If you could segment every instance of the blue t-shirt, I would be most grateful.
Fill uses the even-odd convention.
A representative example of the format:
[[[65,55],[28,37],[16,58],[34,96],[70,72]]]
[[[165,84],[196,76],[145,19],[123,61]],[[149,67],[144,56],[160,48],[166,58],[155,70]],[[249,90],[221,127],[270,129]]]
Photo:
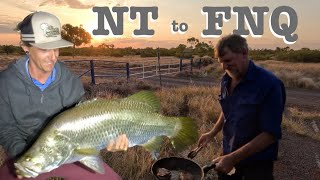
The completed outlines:
[[[241,162],[242,163],[259,160],[273,160],[277,159],[278,147],[278,141],[281,137],[281,126],[282,116],[286,99],[284,84],[275,76],[270,72],[257,66],[250,60],[249,65],[248,72],[239,84],[234,88],[232,95],[229,95],[227,89],[230,85],[232,79],[226,74],[224,75],[221,82],[221,93],[219,96],[219,100],[225,119],[224,118],[223,136],[223,146],[224,154],[228,154],[238,149],[250,141],[262,132],[267,132],[273,135],[276,141],[265,149],[255,154]]]
[[[31,77],[31,75],[29,73],[28,67],[29,59],[29,57],[26,61],[26,71],[30,78],[37,87],[39,87],[39,88],[42,92],[55,80],[56,76],[56,68],[55,66],[51,74],[48,78],[44,84],[43,84],[37,80]]]

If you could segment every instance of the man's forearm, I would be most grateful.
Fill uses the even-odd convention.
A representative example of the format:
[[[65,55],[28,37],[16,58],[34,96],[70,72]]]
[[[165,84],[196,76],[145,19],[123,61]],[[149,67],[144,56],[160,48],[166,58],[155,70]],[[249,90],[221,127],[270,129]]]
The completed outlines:
[[[266,132],[263,132],[257,136],[252,140],[237,150],[233,152],[228,155],[229,156],[232,158],[234,164],[236,164],[257,152],[260,152],[275,141],[273,136],[270,134]]]
[[[2,123],[1,119],[0,121],[0,128],[1,126],[0,135],[0,145],[5,149],[6,153],[9,157],[13,158],[20,154],[26,147],[26,142],[22,136],[20,134],[17,128],[10,124]]]
[[[212,137],[216,136],[216,134],[222,130],[224,123],[224,117],[222,112],[221,112],[218,119],[216,123],[212,129],[209,133],[210,133]]]

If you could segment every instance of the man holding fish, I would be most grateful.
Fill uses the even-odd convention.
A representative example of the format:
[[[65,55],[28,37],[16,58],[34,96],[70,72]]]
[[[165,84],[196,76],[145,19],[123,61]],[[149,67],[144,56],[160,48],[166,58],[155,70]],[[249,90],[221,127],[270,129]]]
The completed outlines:
[[[57,60],[59,53],[59,48],[73,46],[71,42],[66,41],[61,38],[61,27],[59,19],[55,16],[49,13],[43,12],[36,12],[25,17],[23,21],[18,24],[17,29],[20,33],[21,45],[26,54],[18,60],[10,65],[7,69],[0,73],[0,107],[1,111],[0,116],[0,145],[3,146],[7,154],[7,159],[4,166],[0,168],[0,179],[15,179],[15,173],[18,178],[31,177],[18,169],[14,172],[13,162],[31,146],[43,128],[55,115],[64,110],[73,106],[80,101],[85,93],[81,81],[66,68],[65,65]],[[74,163],[70,163],[43,175],[37,178],[44,179],[54,176],[63,176],[70,179],[121,179],[111,168],[104,164],[103,167],[106,172],[104,175],[93,173],[81,167]],[[109,142],[107,149],[109,151],[127,150],[128,146],[128,140],[125,134],[120,134]]]
[[[187,117],[167,117],[160,114],[160,103],[158,99],[152,92],[142,91],[123,99],[110,100],[104,99],[96,99],[85,101],[72,106],[79,101],[85,92],[80,81],[61,63],[56,60],[59,54],[58,48],[72,46],[70,42],[61,39],[59,19],[51,14],[43,12],[35,12],[26,17],[18,26],[21,33],[22,48],[28,54],[0,73],[0,105],[2,112],[0,116],[0,143],[7,151],[9,158],[5,166],[0,169],[0,177],[9,180],[15,177],[9,172],[16,168],[17,178],[29,178],[44,179],[54,176],[70,179],[111,179],[121,179],[102,160],[99,152],[106,147],[110,151],[127,150],[128,147],[141,146],[154,155],[159,152],[164,136],[169,137],[174,148],[180,150],[196,142],[198,138],[198,130],[194,120]],[[79,163],[87,169],[81,167],[76,164]],[[14,163],[10,161],[13,157]]]

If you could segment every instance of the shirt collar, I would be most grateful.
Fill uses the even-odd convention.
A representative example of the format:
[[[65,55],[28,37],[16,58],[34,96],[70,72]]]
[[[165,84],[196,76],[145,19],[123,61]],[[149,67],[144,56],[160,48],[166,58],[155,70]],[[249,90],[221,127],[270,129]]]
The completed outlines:
[[[244,79],[244,80],[248,80],[250,81],[255,79],[255,71],[256,67],[253,61],[251,60],[249,60],[249,65],[247,73]]]
[[[41,83],[35,79],[32,78],[29,72],[28,66],[29,60],[29,58],[27,58],[25,65],[26,70],[27,74],[32,82],[42,90],[40,91],[42,91],[54,81],[56,77],[56,68],[54,65],[54,68],[51,74],[48,78],[44,84]]]

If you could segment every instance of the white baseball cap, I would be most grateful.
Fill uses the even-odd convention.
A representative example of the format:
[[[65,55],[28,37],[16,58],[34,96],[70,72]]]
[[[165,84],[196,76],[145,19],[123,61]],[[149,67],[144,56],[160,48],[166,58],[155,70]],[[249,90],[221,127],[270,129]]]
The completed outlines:
[[[31,14],[24,18],[24,20],[18,24],[17,29],[20,30],[21,40],[41,49],[55,49],[65,47],[73,46],[74,44],[61,38],[61,25],[59,19],[55,15],[45,12],[36,12]]]

